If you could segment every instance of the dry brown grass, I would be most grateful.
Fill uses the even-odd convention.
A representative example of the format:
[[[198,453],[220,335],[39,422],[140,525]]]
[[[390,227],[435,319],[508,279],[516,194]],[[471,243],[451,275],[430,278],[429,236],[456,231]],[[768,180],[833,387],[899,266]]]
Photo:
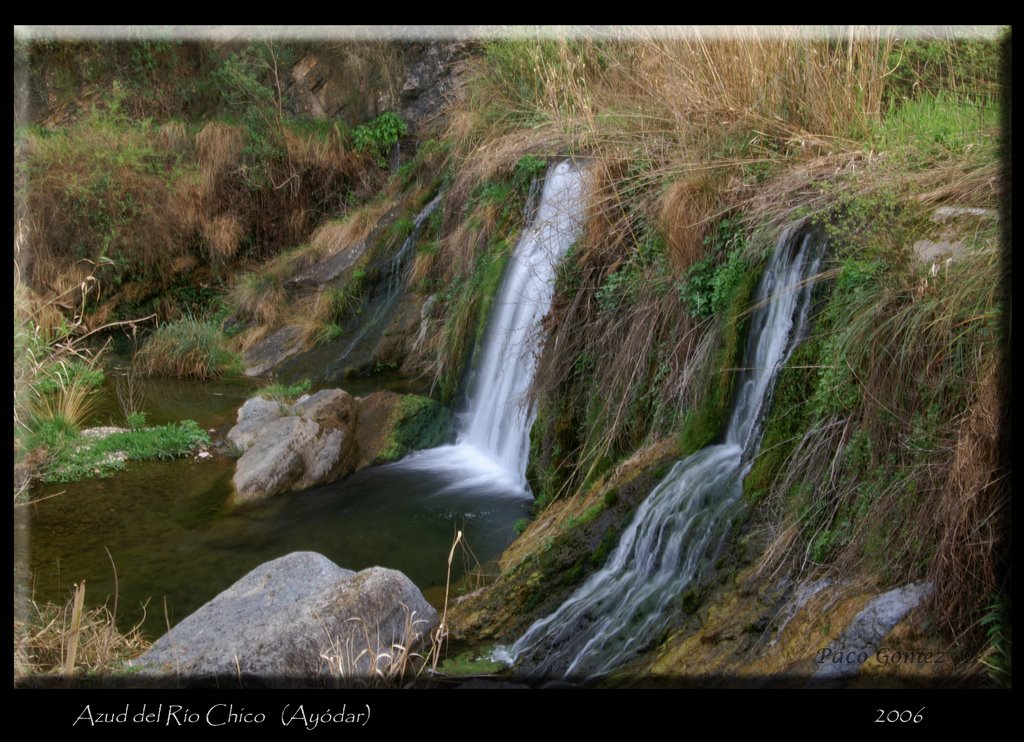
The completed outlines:
[[[232,214],[222,214],[209,219],[202,219],[201,224],[201,232],[211,252],[211,263],[218,264],[233,258],[239,250],[244,233],[244,228],[239,218]]]
[[[286,299],[286,294],[281,281],[278,277],[257,272],[242,276],[231,293],[232,301],[242,319],[268,327],[275,325],[283,310]]]
[[[225,172],[235,168],[239,165],[242,152],[243,134],[239,127],[215,121],[205,125],[196,135],[196,153],[202,172],[204,189],[212,190],[218,177]]]
[[[170,152],[179,153],[185,153],[189,148],[191,144],[185,125],[181,122],[172,120],[165,123],[160,126],[157,131],[157,140],[161,148]]]
[[[344,144],[336,127],[326,137],[313,133],[299,133],[286,128],[282,131],[286,153],[293,165],[310,168],[315,167],[340,170],[348,167],[350,163]]]
[[[315,229],[310,238],[310,244],[325,253],[335,253],[359,242],[368,236],[376,225],[381,216],[390,208],[391,204],[384,202],[376,204],[369,205],[356,210],[342,220],[328,220]]]
[[[661,211],[661,228],[665,236],[667,252],[675,275],[683,275],[688,268],[703,257],[705,250],[704,239],[710,232],[718,213],[718,200],[704,177],[678,181],[671,185],[662,198]]]
[[[1000,364],[996,364],[986,372],[978,388],[977,398],[959,426],[949,476],[942,490],[933,517],[941,529],[937,552],[929,576],[935,587],[931,600],[955,634],[971,630],[992,595],[1002,588],[1007,573],[1010,539],[1010,462],[1004,459],[1003,432],[1007,386]]]
[[[141,634],[141,623],[124,633],[117,626],[113,614],[106,605],[86,610],[75,610],[76,595],[72,595],[66,605],[45,604],[41,606],[33,601],[22,602],[16,611],[14,622],[14,679],[16,684],[30,686],[35,682],[45,682],[59,675],[69,679],[86,674],[101,676],[121,671],[126,660],[139,656],[149,648],[149,643]],[[83,597],[85,584],[81,582],[79,600]]]

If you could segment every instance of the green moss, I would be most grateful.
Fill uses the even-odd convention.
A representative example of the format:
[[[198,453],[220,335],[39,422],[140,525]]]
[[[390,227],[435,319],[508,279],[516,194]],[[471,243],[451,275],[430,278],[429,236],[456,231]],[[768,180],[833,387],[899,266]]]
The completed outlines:
[[[604,511],[606,506],[604,500],[585,509],[578,517],[570,517],[567,521],[566,527],[570,529],[586,525],[594,521]]]
[[[685,414],[679,436],[680,455],[687,456],[714,442],[721,434],[728,421],[731,410],[731,393],[736,369],[742,365],[742,358],[748,320],[748,309],[760,275],[756,271],[747,271],[730,290],[724,313],[719,323],[720,340],[713,367],[714,371],[701,404]]]
[[[621,528],[609,528],[604,534],[596,549],[589,555],[588,559],[591,565],[596,568],[602,567],[608,557],[617,545],[621,532]],[[631,520],[632,514],[622,520],[623,526]]]
[[[461,676],[484,675],[497,673],[505,669],[504,663],[498,662],[489,658],[493,647],[485,647],[466,652],[445,660],[438,669],[442,674],[450,676]]]
[[[454,437],[454,417],[450,410],[432,399],[416,395],[405,395],[397,403],[391,417],[390,431],[376,459],[377,463],[397,460],[411,451],[435,447],[451,442]]]
[[[451,305],[443,333],[443,338],[447,353],[452,359],[441,379],[441,398],[446,401],[454,399],[460,382],[466,357],[471,349],[477,348],[484,335],[493,302],[500,286],[502,275],[512,250],[507,240],[499,239],[478,256],[473,274],[465,282],[453,284],[441,298]]]

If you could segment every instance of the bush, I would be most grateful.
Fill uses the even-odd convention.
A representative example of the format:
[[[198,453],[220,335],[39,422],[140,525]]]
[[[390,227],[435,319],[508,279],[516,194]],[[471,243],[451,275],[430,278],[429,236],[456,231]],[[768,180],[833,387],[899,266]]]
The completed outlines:
[[[693,264],[688,271],[686,279],[680,289],[680,297],[694,317],[705,318],[723,312],[735,288],[747,274],[749,266],[744,256],[745,238],[740,229],[739,223],[727,218],[720,221],[716,232],[703,240],[711,247],[708,256]]]
[[[189,317],[178,321],[161,325],[145,342],[136,357],[136,362],[143,374],[204,380],[219,377],[227,371],[236,369],[239,364],[237,357],[224,348],[224,338],[219,328],[212,322]]]
[[[392,147],[407,133],[408,128],[403,119],[393,112],[386,112],[366,124],[361,125],[352,130],[353,147],[359,152],[368,152],[382,169],[388,166],[388,156]]]

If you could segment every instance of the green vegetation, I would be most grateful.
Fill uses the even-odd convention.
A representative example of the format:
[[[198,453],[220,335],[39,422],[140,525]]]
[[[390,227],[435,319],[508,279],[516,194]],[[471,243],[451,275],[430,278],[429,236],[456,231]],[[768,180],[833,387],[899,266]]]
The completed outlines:
[[[438,671],[444,675],[458,677],[462,676],[491,675],[499,672],[505,669],[505,664],[490,659],[491,649],[469,651],[447,659],[438,667]]]
[[[411,451],[435,447],[451,442],[454,432],[454,418],[450,410],[432,399],[416,395],[404,395],[398,402],[392,415],[388,435],[375,461],[384,462],[397,460]]]
[[[177,321],[163,324],[145,340],[134,361],[144,374],[203,380],[217,378],[226,372],[237,370],[240,364],[236,356],[225,348],[225,340],[219,328],[213,322],[187,317]]]
[[[758,273],[748,270],[738,276],[738,281],[730,286],[723,312],[717,315],[716,349],[711,366],[713,370],[705,380],[706,386],[701,400],[685,414],[679,434],[679,448],[682,455],[688,455],[713,442],[723,433],[732,409],[732,390],[737,368],[742,364],[751,301],[759,279]]]
[[[310,391],[312,387],[312,382],[308,379],[304,379],[294,384],[288,385],[277,383],[262,387],[255,392],[255,396],[259,396],[265,399],[276,401],[285,404],[290,404],[294,403],[296,399]]]
[[[91,365],[80,359],[75,359],[67,363],[58,362],[44,368],[44,374],[36,380],[35,391],[40,394],[48,397],[62,394],[74,388],[81,388],[83,392],[87,393],[101,387],[106,379],[102,370]]]
[[[72,431],[69,427],[56,422],[41,422],[35,433],[34,440],[37,445],[45,447],[48,457],[40,472],[40,478],[46,482],[68,482],[90,477],[106,477],[124,468],[125,461],[164,460],[189,455],[200,447],[210,444],[209,436],[192,419],[160,426],[115,433],[99,439],[86,438]]]
[[[704,318],[719,314],[725,310],[736,287],[748,274],[750,267],[745,256],[746,241],[739,222],[727,218],[720,221],[715,232],[704,239],[704,244],[708,246],[707,256],[693,264],[688,271],[686,279],[680,286],[680,299],[687,305],[693,317]]]
[[[932,167],[940,163],[965,157],[974,162],[983,161],[995,147],[1000,122],[998,106],[991,100],[974,100],[958,98],[948,93],[941,91],[934,94],[922,96],[899,105],[894,102],[888,115],[876,127],[871,142],[872,146],[894,157],[897,165],[913,169]]]
[[[1000,595],[987,606],[985,615],[979,620],[987,635],[987,645],[982,654],[980,661],[987,669],[991,686],[998,688],[1012,688],[1012,604],[1008,596]]]
[[[391,150],[401,137],[405,136],[408,130],[406,123],[395,112],[385,112],[368,123],[355,127],[352,131],[352,140],[354,148],[359,152],[368,152],[382,169],[388,166],[388,157]]]

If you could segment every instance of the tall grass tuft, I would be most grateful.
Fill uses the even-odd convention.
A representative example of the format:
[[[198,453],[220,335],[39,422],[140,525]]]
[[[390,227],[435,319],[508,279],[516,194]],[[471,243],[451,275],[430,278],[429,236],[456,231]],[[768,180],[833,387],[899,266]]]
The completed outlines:
[[[134,361],[145,375],[205,380],[219,377],[228,371],[235,369],[238,364],[237,358],[224,348],[224,339],[220,329],[211,321],[188,317],[161,325],[145,341],[136,356]]]
[[[14,680],[17,685],[30,687],[35,684],[52,685],[54,679],[61,675],[67,680],[84,676],[97,677],[117,675],[123,672],[127,660],[137,657],[148,649],[149,643],[141,632],[142,621],[126,632],[117,627],[114,614],[106,605],[86,610],[80,608],[86,584],[82,581],[64,606],[51,603],[41,605],[25,599],[16,602],[14,625]]]

